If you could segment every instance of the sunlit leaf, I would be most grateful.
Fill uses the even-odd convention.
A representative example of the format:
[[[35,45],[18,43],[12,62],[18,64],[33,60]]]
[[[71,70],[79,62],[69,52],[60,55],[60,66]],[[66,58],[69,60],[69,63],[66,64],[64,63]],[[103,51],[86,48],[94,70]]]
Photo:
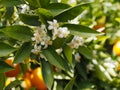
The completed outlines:
[[[23,4],[25,2],[22,0],[0,0],[0,6],[5,6],[10,7],[11,6]]]
[[[78,15],[82,13],[83,10],[86,10],[83,8],[85,5],[89,5],[87,4],[79,4],[79,5],[72,7],[71,7],[67,9],[66,9],[59,14],[55,16],[55,20],[56,19],[61,22],[68,22],[66,21],[71,20],[78,16]]]
[[[71,7],[67,4],[59,3],[52,3],[50,4],[45,8],[48,10],[50,10],[53,16],[57,16],[58,15],[66,9]]]
[[[10,54],[16,50],[15,48],[7,44],[0,42],[0,57],[9,55]]]
[[[62,25],[66,27],[71,31],[69,32],[73,35],[81,36],[82,37],[86,37],[95,36],[102,35],[102,33],[100,33],[88,27],[82,25],[70,24],[64,24],[66,25]]]
[[[18,40],[26,42],[26,41],[30,41],[32,36],[32,32],[31,31],[32,29],[26,26],[14,25],[16,26],[9,26],[5,28],[1,29],[0,30],[2,32],[8,36],[8,37]]]
[[[100,65],[95,65],[95,71],[94,72],[95,74],[98,78],[99,79],[103,81],[112,81],[112,79],[110,75],[105,69],[102,65],[98,64]]]
[[[36,12],[39,16],[43,23],[47,21],[52,19],[53,18],[52,14],[49,10],[42,8],[40,8],[36,10]]]

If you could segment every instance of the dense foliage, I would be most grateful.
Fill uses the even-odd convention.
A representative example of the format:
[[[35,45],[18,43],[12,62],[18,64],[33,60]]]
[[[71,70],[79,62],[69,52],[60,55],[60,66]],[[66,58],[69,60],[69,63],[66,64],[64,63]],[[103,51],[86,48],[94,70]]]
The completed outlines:
[[[119,90],[120,88],[120,45],[114,46],[116,42],[120,41],[120,4],[119,0],[0,0],[0,90],[6,90],[10,89],[15,88],[15,90],[23,90],[26,88],[24,84],[25,77],[30,75],[25,73],[31,72],[33,73],[36,68],[41,67],[42,75],[45,84],[48,90]],[[5,73],[15,69],[15,65],[14,67],[5,61],[9,59],[12,59],[13,64],[16,64],[20,66],[20,71],[10,82],[6,84],[8,79],[13,78],[6,75]],[[29,88],[25,89],[36,90],[37,86],[30,84]],[[113,51],[113,47],[115,47]]]

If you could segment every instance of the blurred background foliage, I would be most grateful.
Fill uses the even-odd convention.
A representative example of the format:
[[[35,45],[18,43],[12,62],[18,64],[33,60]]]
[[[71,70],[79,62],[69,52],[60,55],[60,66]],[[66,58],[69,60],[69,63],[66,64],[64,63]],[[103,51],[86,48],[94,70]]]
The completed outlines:
[[[80,46],[78,50],[75,50],[74,53],[79,53],[80,57],[80,58],[77,62],[75,59],[75,54],[72,54],[72,58],[73,60],[71,63],[71,72],[62,70],[58,68],[53,66],[54,80],[52,86],[51,86],[50,81],[46,84],[52,88],[50,89],[53,90],[120,90],[120,54],[116,54],[116,48],[114,51],[113,48],[114,46],[119,48],[117,48],[118,53],[120,53],[120,45],[116,46],[115,45],[120,39],[120,0],[50,0],[50,3],[63,3],[68,4],[73,7],[80,4],[88,3],[88,5],[82,12],[82,13],[72,20],[68,21],[73,24],[77,24],[85,26],[91,28],[96,31],[104,33],[103,35],[95,37],[89,37],[84,39],[85,44],[83,45],[85,46]],[[38,13],[36,14],[34,10],[38,8],[40,6],[36,4],[35,3],[31,4],[29,4],[30,8],[29,10],[25,4],[24,0],[17,0],[19,1],[19,3],[15,2],[16,6],[11,5],[6,3],[7,4],[5,4],[1,2],[5,0],[1,0],[0,3],[0,29],[1,29],[7,26],[29,24],[27,25],[31,27],[34,26],[38,26],[42,23],[39,20]],[[33,63],[33,61],[28,62],[26,59],[27,64],[22,63],[20,64],[22,68],[22,72],[16,77],[18,81],[17,81],[13,84],[6,86],[0,83],[0,87],[4,87],[5,90],[9,90],[5,88],[11,88],[15,87],[15,90],[20,90],[24,89],[21,85],[21,77],[19,77],[27,72],[26,68],[28,67],[33,69],[39,66],[38,62],[47,67],[43,71],[46,74],[45,70],[49,70],[47,68],[51,68],[48,63],[43,62],[45,61],[40,61],[38,57],[32,54],[31,54],[30,58],[32,59],[36,59]],[[10,45],[16,45],[17,49],[20,46],[24,47],[22,48],[23,50],[27,47],[24,46],[29,46],[29,43],[25,43],[23,46],[21,42],[20,42],[14,38],[12,39],[10,38],[2,32],[0,32],[0,40]],[[67,49],[72,52],[73,52],[69,47],[64,47],[63,53],[61,55],[63,58],[66,53]],[[5,80],[5,78],[0,79],[1,82],[7,82],[7,81],[8,76]],[[2,57],[1,60],[4,60],[9,57]],[[31,0],[25,0],[27,2],[34,2]],[[34,86],[29,90],[35,90]],[[44,79],[48,76],[43,74]],[[0,74],[1,77],[4,77],[3,74]],[[43,4],[43,9],[44,7],[48,7]],[[30,15],[32,16],[27,16],[23,14],[25,14]],[[12,49],[11,52],[15,51],[16,50]],[[44,18],[48,19],[52,17],[50,16],[51,17]],[[27,21],[31,19],[33,21]],[[53,52],[48,52],[51,53],[55,53]],[[30,18],[34,18],[33,20]],[[6,45],[2,45],[0,46],[4,46]],[[8,48],[10,47],[5,46]],[[45,0],[40,0],[43,1]],[[47,52],[46,50],[45,53]],[[64,57],[67,58],[69,57]],[[67,62],[69,61],[64,61]]]

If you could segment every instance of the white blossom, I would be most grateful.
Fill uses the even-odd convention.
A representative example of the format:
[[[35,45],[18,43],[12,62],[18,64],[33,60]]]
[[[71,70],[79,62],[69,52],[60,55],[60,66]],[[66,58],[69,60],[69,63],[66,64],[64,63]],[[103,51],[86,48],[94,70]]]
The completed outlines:
[[[41,45],[39,45],[35,44],[34,46],[34,50],[33,48],[31,52],[35,53],[35,54],[39,53],[41,49]]]
[[[74,37],[70,43],[67,44],[72,48],[78,49],[80,47],[78,46],[82,46],[84,43],[84,39],[83,38],[78,36],[74,36]]]
[[[53,40],[58,37],[61,38],[65,38],[69,35],[67,34],[70,34],[70,31],[65,27],[60,27],[56,30],[54,30],[53,35]]]
[[[57,38],[57,37],[62,38],[66,38],[70,33],[70,32],[67,27],[59,27],[59,22],[58,24],[57,20],[54,19],[52,23],[52,21],[48,21],[49,26],[48,27],[49,30],[52,30],[53,38],[52,36],[53,40]]]
[[[32,49],[32,52],[36,53],[40,52],[40,51],[43,46],[44,49],[48,47],[48,45],[51,45],[52,43],[51,39],[47,34],[46,30],[45,25],[41,25],[41,27],[36,28],[36,30],[34,32],[32,39],[33,42],[34,40],[34,49]]]
[[[81,57],[79,53],[76,53],[75,56],[75,60],[79,62],[80,62]]]
[[[56,30],[59,26],[58,22],[56,22],[58,21],[54,19],[52,23],[52,21],[48,21],[49,26],[48,27],[49,30]]]
[[[90,63],[86,66],[88,71],[90,70],[94,70],[94,65],[91,63]]]

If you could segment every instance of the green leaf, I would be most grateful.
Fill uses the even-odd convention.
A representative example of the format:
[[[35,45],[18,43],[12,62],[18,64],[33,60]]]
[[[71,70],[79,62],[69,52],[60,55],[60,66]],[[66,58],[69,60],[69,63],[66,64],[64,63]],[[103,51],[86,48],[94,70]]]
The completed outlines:
[[[6,19],[10,19],[12,16],[14,12],[14,7],[6,7],[6,11],[4,16]]]
[[[8,90],[21,84],[22,81],[18,80],[16,80],[12,82],[4,89],[7,90]]]
[[[58,0],[51,0],[53,4],[54,3],[58,3]]]
[[[48,10],[43,8],[40,8],[36,10],[36,12],[39,16],[42,21],[43,22],[47,22],[45,21],[49,20],[53,19],[53,17],[52,13]]]
[[[26,24],[34,26],[40,26],[40,24],[41,24],[39,20],[39,16],[33,15],[23,14],[19,14],[20,20]]]
[[[74,76],[74,79],[73,77],[65,87],[64,90],[74,90],[72,88],[75,80],[76,78]]]
[[[52,3],[50,4],[45,8],[50,11],[51,11],[51,12],[53,16],[57,16],[58,15],[66,9],[72,7],[67,4],[59,3]]]
[[[23,0],[0,0],[0,6],[4,6],[8,7],[12,6],[19,5],[24,3]]]
[[[65,63],[61,61],[63,61],[61,57],[56,53],[58,52],[55,52],[55,50],[53,48],[49,47],[46,49],[42,51],[44,52],[42,52],[49,62],[59,68],[65,70],[65,67],[63,63]]]
[[[71,7],[67,9],[66,9],[59,14],[55,16],[55,20],[56,19],[60,22],[68,22],[66,21],[71,20],[78,16],[78,15],[82,13],[83,10],[85,10],[84,6],[88,4],[79,4],[79,5],[72,7]]]
[[[44,81],[49,90],[51,90],[53,83],[54,78],[53,77],[53,73],[51,64],[45,61],[46,60],[41,60],[42,68],[42,73]]]
[[[87,58],[88,59],[93,59],[93,54],[92,50],[85,46],[79,46],[79,50],[78,48],[80,54],[81,54]]]
[[[40,7],[41,7],[39,1],[40,0],[33,0],[35,1],[31,0],[26,0],[24,1],[28,1],[27,2],[29,5],[31,9],[36,9]]]
[[[9,45],[4,43],[0,42],[0,57],[6,56],[10,54],[16,50],[16,49]]]
[[[0,30],[2,32],[8,36],[8,37],[18,40],[26,42],[31,40],[32,34],[31,29],[32,31],[32,29],[26,26],[16,25],[14,26],[9,26],[5,28],[1,29]]]
[[[78,81],[77,80],[76,84],[79,90],[97,90],[93,88],[95,88],[95,85],[89,81],[80,81],[82,82]]]
[[[3,61],[0,60],[0,73],[2,73],[6,72],[10,70],[14,70],[15,69]]]
[[[3,89],[5,85],[5,78],[4,73],[0,73],[0,90],[4,90]]]
[[[63,38],[56,38],[53,42],[53,44],[52,45],[57,49],[62,47],[65,41],[65,39]]]
[[[41,7],[47,7],[49,5],[50,1],[51,0],[39,0]]]
[[[70,0],[61,0],[62,3],[66,3]]]
[[[94,72],[95,74],[98,78],[99,79],[103,81],[112,81],[112,79],[110,75],[101,64],[98,64],[94,66],[94,70],[95,68]]]
[[[13,64],[14,63],[21,63],[22,62],[29,57],[32,47],[32,46],[31,42],[26,42],[28,43],[24,43],[18,51],[15,56]]]
[[[71,34],[73,35],[82,36],[80,37],[84,37],[87,38],[85,37],[95,36],[102,35],[102,33],[100,33],[88,27],[82,25],[70,24],[66,24],[62,26],[69,28],[67,29],[69,29]]]
[[[80,61],[82,62],[76,64],[76,69],[79,75],[81,75],[86,81],[87,77],[86,66],[86,65],[84,61]]]
[[[72,64],[72,54],[73,50],[68,46],[66,46],[68,45],[64,46],[63,51],[66,57],[70,64]]]

